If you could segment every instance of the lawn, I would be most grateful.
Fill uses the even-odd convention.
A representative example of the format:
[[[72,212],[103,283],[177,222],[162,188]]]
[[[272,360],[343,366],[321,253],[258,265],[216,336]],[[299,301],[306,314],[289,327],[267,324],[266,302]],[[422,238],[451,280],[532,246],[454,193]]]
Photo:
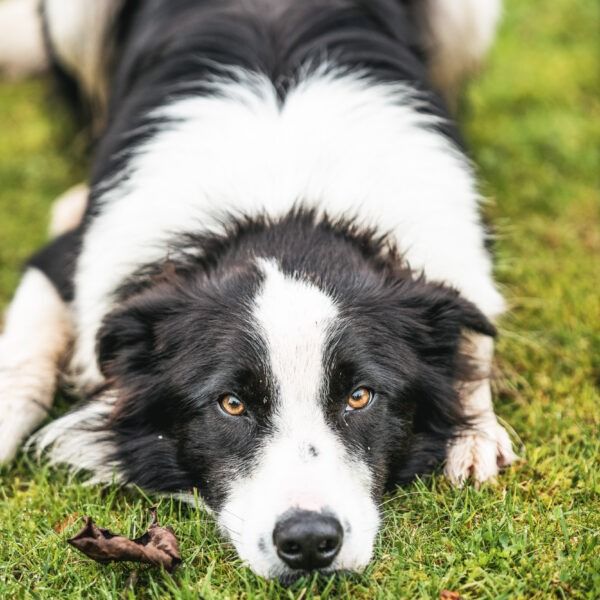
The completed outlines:
[[[288,590],[260,579],[239,563],[232,548],[220,541],[209,517],[172,500],[148,497],[142,490],[88,487],[65,473],[50,470],[22,454],[12,467],[0,470],[0,598],[303,598],[438,598],[443,589],[459,592],[463,598],[600,598],[600,280],[600,163],[599,6],[596,0],[509,0],[499,40],[483,75],[468,88],[460,115],[479,170],[485,194],[493,200],[485,209],[497,231],[497,274],[512,308],[501,324],[496,391],[498,413],[515,429],[523,461],[503,474],[496,485],[455,490],[441,477],[414,484],[385,499],[382,507],[385,523],[372,564],[363,576],[301,581]],[[84,141],[63,131],[65,115],[48,101],[44,81],[0,84],[0,304],[5,306],[15,288],[23,260],[44,241],[49,206],[56,195],[85,176]],[[143,531],[148,521],[147,508],[157,502],[161,521],[173,526],[179,536],[184,563],[174,576],[128,564],[100,566],[85,559],[64,542],[82,525],[76,517],[91,514],[100,524],[133,536]],[[66,408],[60,401],[56,413]]]

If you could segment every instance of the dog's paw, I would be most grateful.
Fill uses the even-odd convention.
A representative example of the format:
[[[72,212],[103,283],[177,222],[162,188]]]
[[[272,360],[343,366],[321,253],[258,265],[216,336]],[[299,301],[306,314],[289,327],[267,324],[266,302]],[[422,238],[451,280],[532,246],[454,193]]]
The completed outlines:
[[[18,450],[28,435],[44,418],[43,414],[37,420],[32,412],[26,412],[18,407],[13,407],[10,413],[6,413],[6,405],[4,402],[0,408],[0,464],[8,464],[13,460]]]
[[[495,478],[501,468],[509,465],[517,459],[512,447],[512,443],[505,429],[494,418],[463,433],[452,442],[447,453],[444,473],[453,484],[460,487],[470,476],[477,485],[478,484]]]
[[[14,457],[19,448],[32,431],[47,417],[47,398],[38,398],[39,388],[36,384],[31,385],[33,374],[26,377],[21,372],[17,377],[9,375],[0,371],[0,464],[9,463]]]

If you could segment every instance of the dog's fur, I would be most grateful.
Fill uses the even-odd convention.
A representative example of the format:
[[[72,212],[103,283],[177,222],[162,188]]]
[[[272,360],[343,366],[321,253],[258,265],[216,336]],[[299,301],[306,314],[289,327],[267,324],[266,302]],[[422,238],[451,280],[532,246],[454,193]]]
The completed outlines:
[[[0,459],[9,460],[52,403],[57,368],[73,343],[70,378],[86,402],[40,431],[33,441],[53,461],[89,471],[95,480],[134,483],[153,490],[188,495],[196,488],[241,556],[258,574],[288,577],[301,571],[283,558],[274,533],[291,510],[324,514],[338,523],[343,541],[325,570],[362,569],[369,561],[378,524],[378,499],[383,491],[445,463],[447,476],[460,485],[471,473],[478,482],[489,479],[514,458],[508,437],[493,415],[489,383],[495,320],[505,305],[493,282],[474,175],[442,96],[454,94],[458,81],[482,59],[499,13],[497,0],[302,0],[108,0],[102,3],[47,0],[43,3],[44,29],[52,61],[63,82],[85,102],[98,136],[89,191],[78,189],[60,201],[53,220],[54,240],[32,259],[8,313],[0,353]],[[246,405],[243,416],[226,415],[219,402],[232,393]],[[346,399],[357,387],[370,390],[370,404],[351,410]]]

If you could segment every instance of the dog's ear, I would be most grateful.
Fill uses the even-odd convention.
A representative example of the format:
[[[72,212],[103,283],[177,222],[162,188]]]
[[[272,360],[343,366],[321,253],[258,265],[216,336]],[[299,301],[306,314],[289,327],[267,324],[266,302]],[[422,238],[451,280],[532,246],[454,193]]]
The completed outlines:
[[[108,379],[132,372],[147,372],[151,370],[156,359],[157,343],[157,327],[177,306],[177,297],[159,288],[144,292],[138,297],[108,315],[105,319],[98,335],[97,354],[101,371]]]
[[[429,327],[433,333],[455,333],[461,330],[469,330],[483,335],[496,337],[496,329],[487,317],[471,302],[462,297],[457,290],[441,284],[429,283],[419,280],[408,290],[404,290],[400,297],[400,301],[403,307],[411,309],[418,313],[425,325]]]
[[[405,287],[398,300],[403,314],[410,315],[408,324],[410,328],[408,334],[420,355],[428,364],[452,377],[461,376],[457,371],[459,364],[465,365],[461,344],[464,338],[464,333],[469,331],[492,337],[496,335],[496,328],[475,305],[461,296],[456,290],[441,284],[434,284],[419,280]]]
[[[454,323],[458,324],[463,330],[469,330],[486,336],[495,337],[497,332],[495,327],[485,315],[471,302],[462,297],[455,289],[442,285],[429,285],[424,303],[427,317],[432,323],[442,327]]]

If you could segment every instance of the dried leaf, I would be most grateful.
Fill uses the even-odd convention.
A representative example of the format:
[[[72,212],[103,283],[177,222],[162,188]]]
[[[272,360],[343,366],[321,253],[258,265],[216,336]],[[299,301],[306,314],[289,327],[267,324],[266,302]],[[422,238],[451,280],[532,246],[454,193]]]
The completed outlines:
[[[72,525],[78,519],[80,515],[76,512],[66,516],[64,519],[58,522],[53,525],[53,530],[57,533],[62,533],[66,529]]]
[[[460,594],[458,592],[447,590],[442,590],[440,593],[440,600],[461,600]]]
[[[66,541],[87,556],[100,563],[107,563],[113,561],[129,561],[145,563],[155,566],[162,566],[168,571],[172,571],[181,561],[177,540],[171,528],[158,526],[156,510],[152,509],[152,522],[147,532],[135,539],[130,539],[97,526],[90,517],[86,517],[86,523],[83,529],[75,536]]]

